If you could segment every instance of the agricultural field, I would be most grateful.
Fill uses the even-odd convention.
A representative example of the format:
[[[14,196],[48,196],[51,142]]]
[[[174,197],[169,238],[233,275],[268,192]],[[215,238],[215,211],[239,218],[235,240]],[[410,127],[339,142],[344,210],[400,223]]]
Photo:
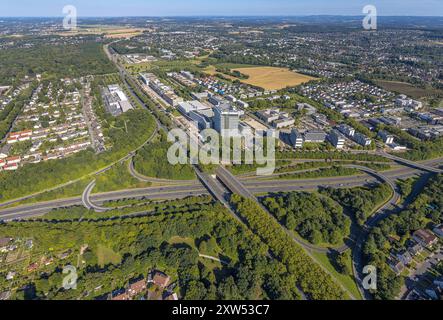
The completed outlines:
[[[139,35],[143,33],[144,29],[139,29],[131,28],[124,26],[110,26],[105,25],[101,26],[79,26],[77,30],[72,30],[60,33],[58,35],[67,37],[71,36],[80,35],[87,35],[104,34],[106,38],[112,39],[125,38],[130,38]]]
[[[234,71],[238,71],[241,73],[249,76],[249,79],[245,80],[242,80],[242,82],[255,86],[261,87],[267,90],[279,90],[288,87],[296,86],[316,79],[316,78],[290,71],[290,70],[285,68],[267,67],[251,67],[249,68],[242,68],[234,69]]]
[[[421,98],[443,93],[442,91],[434,88],[427,89],[421,88],[416,87],[411,84],[403,82],[393,81],[379,80],[375,80],[376,84],[386,90],[395,92],[409,96],[415,99],[419,99]]]

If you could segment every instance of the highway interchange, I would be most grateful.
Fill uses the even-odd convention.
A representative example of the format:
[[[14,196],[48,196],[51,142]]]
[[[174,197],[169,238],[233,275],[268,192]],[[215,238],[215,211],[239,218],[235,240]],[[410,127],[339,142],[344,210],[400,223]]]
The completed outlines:
[[[246,177],[239,178],[243,184],[251,193],[256,194],[309,190],[313,190],[323,187],[330,187],[337,188],[362,186],[377,180],[373,175],[362,174],[357,176],[338,177],[313,179],[283,180],[267,179],[263,177],[257,177],[253,179]],[[99,205],[107,201],[112,201],[133,198],[145,198],[154,200],[167,199],[175,199],[198,195],[206,195],[210,193],[200,181],[196,180],[170,185],[158,186],[139,189],[125,190],[90,195],[90,201],[95,204]],[[85,205],[80,196],[67,199],[59,199],[45,202],[22,205],[1,209],[2,205],[0,203],[0,220],[12,220],[33,217],[38,217],[43,215],[54,209],[78,205]],[[401,168],[383,172],[385,176],[394,181],[419,175],[422,171],[418,169],[409,167],[401,167]],[[443,165],[443,158],[423,162],[422,164],[428,166],[436,166]]]

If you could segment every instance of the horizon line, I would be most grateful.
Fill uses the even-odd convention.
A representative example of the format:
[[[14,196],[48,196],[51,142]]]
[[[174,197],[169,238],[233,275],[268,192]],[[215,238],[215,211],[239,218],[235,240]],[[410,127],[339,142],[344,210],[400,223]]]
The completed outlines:
[[[206,15],[151,15],[153,16],[145,15],[138,16],[136,15],[121,15],[123,16],[116,15],[98,16],[90,15],[78,16],[78,18],[145,18],[179,18],[183,17],[188,18],[242,18],[240,17],[248,18],[246,17],[255,18],[267,18],[271,17],[278,18],[284,18],[307,17],[364,17],[364,14],[355,15],[339,14],[309,14],[287,15],[272,14],[266,15],[215,15],[210,14]],[[378,15],[378,17],[406,17],[417,18],[443,18],[443,15]],[[0,18],[64,18],[64,15],[55,15],[53,16],[0,16]]]

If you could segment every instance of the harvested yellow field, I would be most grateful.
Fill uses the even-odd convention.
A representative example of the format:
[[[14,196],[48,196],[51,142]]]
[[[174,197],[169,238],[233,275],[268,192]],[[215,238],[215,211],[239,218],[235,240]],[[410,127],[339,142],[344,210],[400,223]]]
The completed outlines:
[[[300,84],[308,82],[316,79],[316,78],[294,72],[293,72],[286,68],[266,67],[252,67],[246,68],[233,69],[249,76],[249,79],[240,81],[255,86],[260,87],[266,90],[277,90],[282,89],[288,87],[296,86]]]
[[[91,27],[87,27],[81,26],[74,30],[58,33],[56,35],[65,36],[90,35],[104,34],[106,38],[128,38],[136,36],[142,34],[145,29],[139,29],[131,28],[123,26],[111,26]]]
[[[143,31],[142,30],[134,29],[123,29],[121,30],[114,30],[110,32],[109,32],[104,36],[107,38],[128,38],[132,37],[137,36],[143,33]]]

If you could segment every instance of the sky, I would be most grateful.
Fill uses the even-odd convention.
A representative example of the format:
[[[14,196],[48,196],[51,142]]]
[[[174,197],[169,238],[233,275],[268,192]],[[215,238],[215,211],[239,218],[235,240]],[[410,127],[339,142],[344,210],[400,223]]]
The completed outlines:
[[[62,16],[62,8],[67,5],[73,5],[77,8],[78,16],[82,17],[123,16],[287,16],[310,15],[361,15],[364,6],[369,4],[375,5],[380,16],[443,16],[443,0],[1,0],[0,11],[0,17],[41,17]]]

